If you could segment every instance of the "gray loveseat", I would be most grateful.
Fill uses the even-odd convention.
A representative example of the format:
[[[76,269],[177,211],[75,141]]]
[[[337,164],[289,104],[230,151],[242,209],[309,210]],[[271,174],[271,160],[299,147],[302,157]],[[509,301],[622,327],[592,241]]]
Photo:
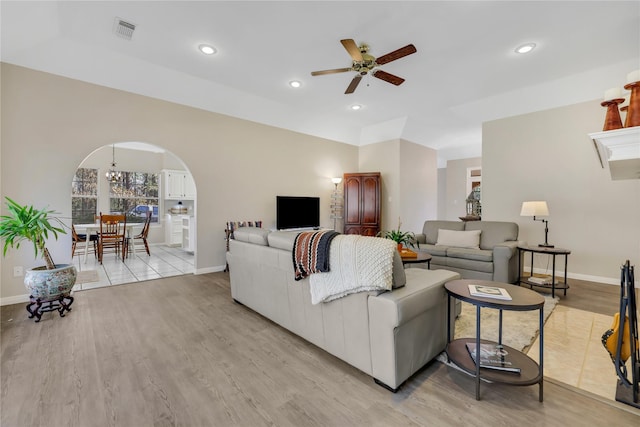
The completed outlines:
[[[422,233],[416,235],[416,239],[420,244],[420,248],[415,250],[432,254],[431,269],[437,269],[442,268],[460,273],[463,278],[470,279],[489,280],[506,283],[515,283],[518,278],[518,224],[511,222],[483,221],[444,221],[431,220],[425,221]]]
[[[232,298],[369,375],[379,384],[394,391],[408,378],[445,349],[447,341],[446,331],[447,301],[444,283],[460,277],[457,273],[444,270],[403,269],[399,255],[395,252],[393,263],[393,289],[389,291],[360,292],[328,302],[312,304],[308,277],[295,282],[292,252],[296,232],[270,231],[258,228],[244,227],[235,231],[234,239],[230,241],[227,256],[229,267]]]

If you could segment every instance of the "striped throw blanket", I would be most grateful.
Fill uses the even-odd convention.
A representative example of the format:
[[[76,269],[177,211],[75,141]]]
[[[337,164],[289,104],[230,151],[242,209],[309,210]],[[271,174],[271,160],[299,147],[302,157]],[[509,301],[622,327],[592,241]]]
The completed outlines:
[[[332,230],[322,230],[324,231],[303,232],[299,233],[295,239],[292,254],[296,281],[301,280],[313,273],[324,272],[329,271],[329,255],[330,243],[339,233]]]

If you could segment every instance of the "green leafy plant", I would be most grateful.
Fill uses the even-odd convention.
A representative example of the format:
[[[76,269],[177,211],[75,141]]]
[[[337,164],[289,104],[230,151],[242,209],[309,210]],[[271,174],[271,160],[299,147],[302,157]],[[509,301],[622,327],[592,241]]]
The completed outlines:
[[[394,241],[398,244],[403,244],[406,248],[406,246],[415,247],[416,244],[419,249],[419,242],[416,241],[414,232],[405,231],[401,231],[401,222],[399,217],[398,227],[397,230],[383,231],[377,234],[380,237],[386,238]]]
[[[52,225],[53,220],[64,226],[61,219],[49,216],[57,212],[46,209],[36,209],[32,206],[23,206],[17,203],[8,197],[5,197],[9,215],[4,215],[0,217],[0,239],[4,240],[3,256],[5,256],[9,247],[18,249],[22,241],[29,241],[33,243],[35,257],[41,256],[45,261],[47,269],[55,269],[56,267],[45,244],[50,234],[57,240],[58,233],[67,234],[63,228]]]

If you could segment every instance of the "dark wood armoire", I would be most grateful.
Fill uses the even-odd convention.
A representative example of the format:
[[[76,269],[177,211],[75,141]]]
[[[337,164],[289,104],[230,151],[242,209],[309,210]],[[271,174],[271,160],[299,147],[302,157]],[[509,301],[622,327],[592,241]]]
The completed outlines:
[[[368,236],[375,236],[379,233],[381,225],[381,179],[379,171],[370,173],[345,173],[343,181],[344,185],[344,234],[356,234]]]

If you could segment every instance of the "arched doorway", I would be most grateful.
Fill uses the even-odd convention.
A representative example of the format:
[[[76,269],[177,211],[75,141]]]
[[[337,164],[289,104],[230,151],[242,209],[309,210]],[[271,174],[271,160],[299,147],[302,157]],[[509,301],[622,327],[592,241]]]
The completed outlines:
[[[147,238],[150,251],[149,256],[140,241],[129,238],[131,252],[124,262],[114,254],[104,255],[102,265],[96,260],[92,241],[79,243],[72,260],[80,272],[75,290],[80,290],[149,280],[185,274],[193,274],[195,267],[196,234],[194,229],[197,198],[195,184],[190,172],[182,160],[169,151],[155,145],[141,142],[118,142],[101,147],[90,154],[78,165],[71,187],[72,222],[80,234],[91,235],[97,231],[94,215],[101,213],[118,213],[126,215],[130,238],[142,230],[147,212],[151,212],[151,221]],[[175,180],[179,177],[189,182],[189,191],[176,191]],[[107,179],[106,174],[110,171],[115,172],[113,180]],[[175,239],[178,232],[180,239]]]

